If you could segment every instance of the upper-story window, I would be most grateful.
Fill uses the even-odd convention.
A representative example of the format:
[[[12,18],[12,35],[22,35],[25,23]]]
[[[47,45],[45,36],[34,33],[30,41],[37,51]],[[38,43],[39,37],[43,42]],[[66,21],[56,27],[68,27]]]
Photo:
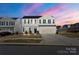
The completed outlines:
[[[15,25],[15,22],[12,22],[11,25]]]
[[[15,22],[10,21],[9,24],[10,25],[15,25]]]
[[[0,20],[0,24],[1,26],[1,22]]]
[[[53,23],[55,23],[54,19],[53,18]]]
[[[6,25],[8,25],[8,22],[6,22]]]
[[[41,23],[41,18],[39,21],[40,25]]]
[[[24,24],[26,24],[26,20],[24,20]]]
[[[5,25],[5,22],[1,22],[1,25]]]
[[[43,23],[45,24],[46,23],[46,19],[43,19]]]
[[[28,20],[28,25],[30,22],[28,18]]]
[[[51,24],[51,19],[48,19],[48,24]]]
[[[5,21],[0,21],[0,25],[5,25]]]
[[[35,25],[36,23],[36,18],[35,20]]]
[[[32,23],[32,18],[31,20],[31,25]]]

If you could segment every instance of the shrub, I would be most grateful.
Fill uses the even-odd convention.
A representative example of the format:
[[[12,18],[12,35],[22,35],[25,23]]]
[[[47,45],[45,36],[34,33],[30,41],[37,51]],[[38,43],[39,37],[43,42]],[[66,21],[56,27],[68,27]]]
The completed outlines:
[[[25,30],[25,34],[28,34],[27,30],[26,32]]]
[[[38,34],[39,34],[39,31],[35,32]]]
[[[32,34],[32,31],[29,31],[29,34]]]
[[[18,35],[20,33],[16,32],[15,34]]]

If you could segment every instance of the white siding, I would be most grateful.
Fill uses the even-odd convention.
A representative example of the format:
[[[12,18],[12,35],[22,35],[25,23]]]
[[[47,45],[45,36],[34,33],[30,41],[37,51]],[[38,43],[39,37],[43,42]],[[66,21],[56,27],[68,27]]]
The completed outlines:
[[[17,19],[16,22],[15,30],[16,28],[15,32],[23,33],[21,32],[23,32],[22,27],[23,27],[22,24],[22,19]]]

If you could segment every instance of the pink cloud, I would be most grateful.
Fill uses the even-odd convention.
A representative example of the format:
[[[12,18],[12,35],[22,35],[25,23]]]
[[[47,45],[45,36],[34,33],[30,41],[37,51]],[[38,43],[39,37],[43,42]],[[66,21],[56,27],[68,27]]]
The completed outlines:
[[[67,24],[73,24],[79,22],[79,11],[77,10],[64,10],[64,12],[62,13],[58,13],[60,14],[56,15],[57,19],[56,17],[57,21],[56,24],[62,25]],[[61,21],[60,22],[60,20],[61,20]]]
[[[50,8],[44,12],[39,14],[40,15],[53,15],[58,12],[64,9],[64,5],[60,4],[58,5],[60,6],[57,6]]]
[[[34,10],[35,12],[35,8],[36,9],[42,5],[42,3],[34,3],[31,7],[27,9],[27,8],[24,9],[22,13],[25,15],[30,15]]]

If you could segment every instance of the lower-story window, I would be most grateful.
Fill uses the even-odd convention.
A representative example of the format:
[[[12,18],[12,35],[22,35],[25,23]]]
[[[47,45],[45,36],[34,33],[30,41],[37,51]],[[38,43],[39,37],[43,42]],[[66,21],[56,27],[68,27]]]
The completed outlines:
[[[24,26],[23,28],[23,33],[24,31]]]

